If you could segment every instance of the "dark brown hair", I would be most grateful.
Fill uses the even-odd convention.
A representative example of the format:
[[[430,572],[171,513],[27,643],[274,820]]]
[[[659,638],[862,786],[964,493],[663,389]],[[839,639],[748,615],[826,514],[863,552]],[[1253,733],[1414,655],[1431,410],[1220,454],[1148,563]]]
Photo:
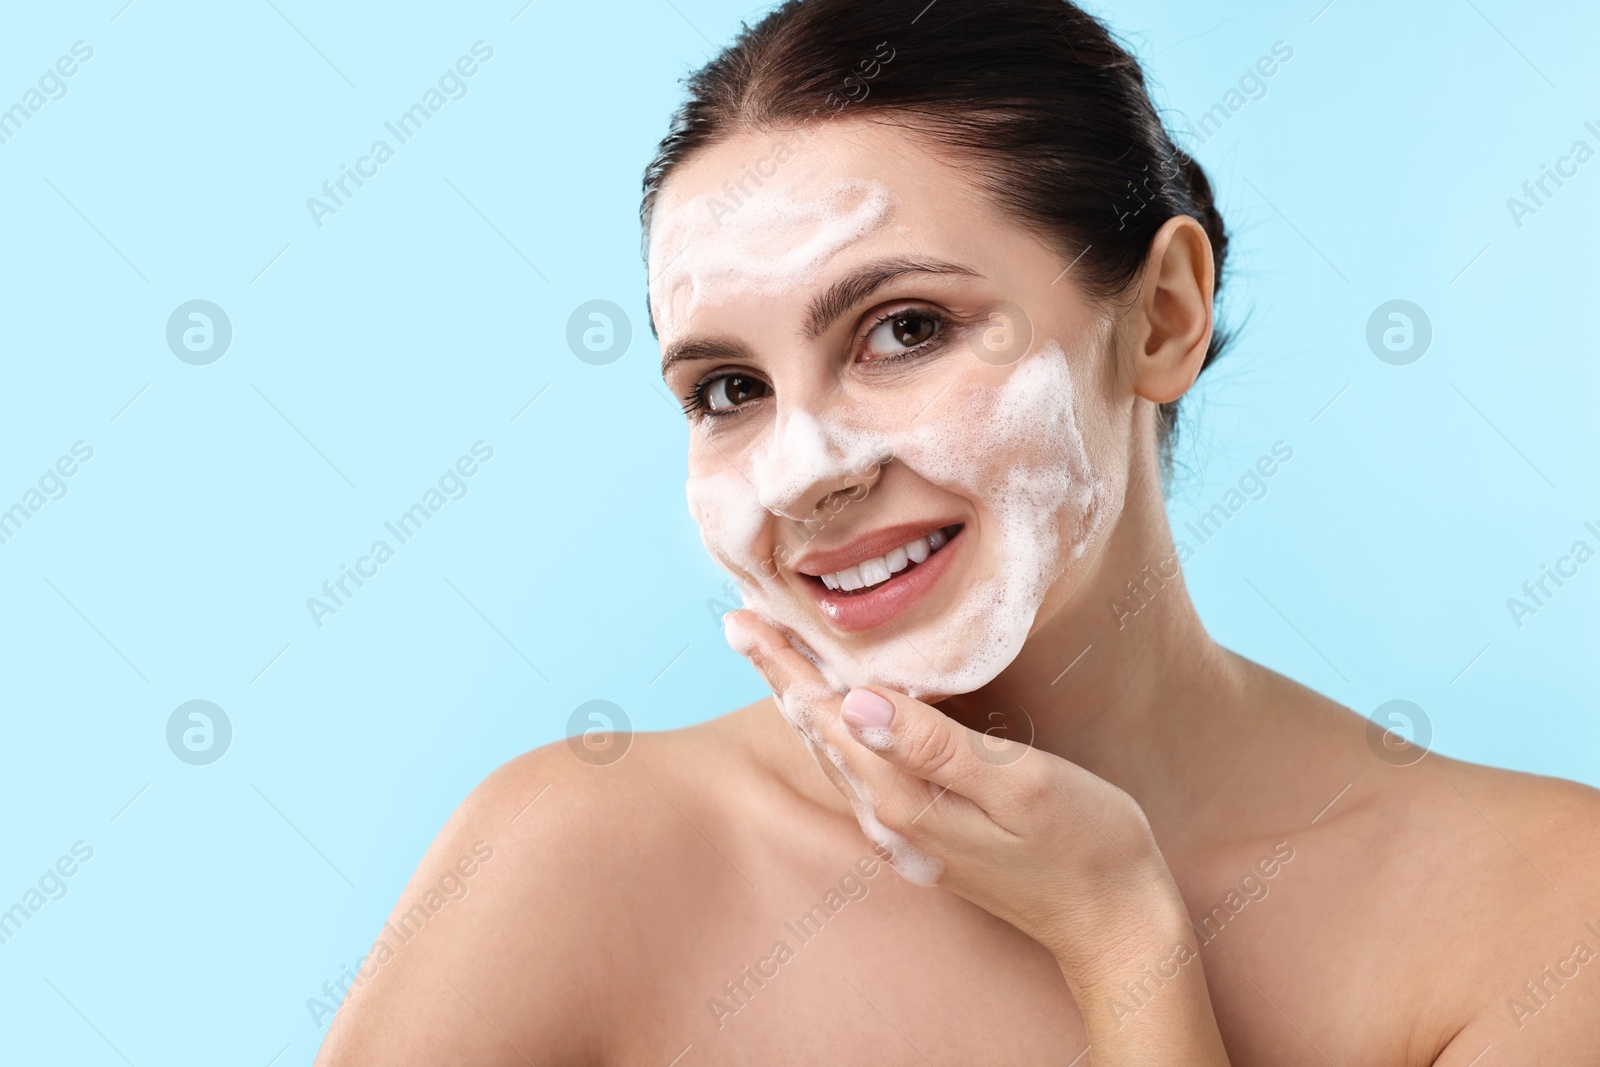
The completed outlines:
[[[1197,163],[1173,144],[1150,99],[1140,66],[1099,21],[1065,0],[944,0],[922,8],[923,0],[787,0],[685,80],[688,94],[644,174],[641,215],[646,245],[655,201],[669,174],[698,150],[744,132],[795,128],[837,116],[869,116],[919,135],[959,165],[1012,216],[1049,237],[1084,290],[1103,299],[1122,292],[1144,264],[1154,233],[1170,218],[1185,213],[1200,222],[1211,241],[1219,291],[1228,238],[1206,177]],[[1159,428],[1164,470],[1170,462],[1177,401],[1160,405]],[[1219,355],[1227,339],[1215,328],[1201,370]]]

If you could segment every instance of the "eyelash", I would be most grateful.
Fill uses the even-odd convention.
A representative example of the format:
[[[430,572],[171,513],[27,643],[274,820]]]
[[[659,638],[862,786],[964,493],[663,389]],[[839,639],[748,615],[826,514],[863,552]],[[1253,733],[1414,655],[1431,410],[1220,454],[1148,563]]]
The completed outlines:
[[[923,355],[943,342],[949,320],[942,314],[929,308],[903,307],[885,313],[873,321],[859,334],[856,343],[860,344],[884,323],[902,317],[915,317],[934,322],[937,331],[931,337],[903,351],[869,360],[873,364],[896,363],[906,359]],[[707,389],[718,380],[732,376],[726,373],[716,373],[695,384],[682,407],[686,417],[719,418],[738,414],[745,405],[739,405],[720,412],[711,410],[704,402]]]

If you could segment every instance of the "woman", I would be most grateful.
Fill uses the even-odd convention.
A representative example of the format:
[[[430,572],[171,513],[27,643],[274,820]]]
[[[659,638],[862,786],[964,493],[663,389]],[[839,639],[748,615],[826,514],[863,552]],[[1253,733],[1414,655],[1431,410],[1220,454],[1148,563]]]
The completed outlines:
[[[747,607],[726,617],[728,641],[760,671],[775,697],[692,728],[636,738],[625,758],[600,765],[557,743],[511,761],[476,789],[439,836],[357,976],[320,1064],[1433,1064],[1600,1063],[1600,856],[1597,793],[1572,783],[1478,767],[1409,748],[1349,710],[1213,643],[1187,599],[1161,491],[1178,401],[1221,348],[1212,312],[1226,238],[1205,177],[1161,127],[1134,61],[1086,14],[1059,0],[898,5],[816,0],[780,7],[699,72],[644,184],[651,310],[668,386],[683,399],[689,423],[689,502],[709,551],[737,579]]]

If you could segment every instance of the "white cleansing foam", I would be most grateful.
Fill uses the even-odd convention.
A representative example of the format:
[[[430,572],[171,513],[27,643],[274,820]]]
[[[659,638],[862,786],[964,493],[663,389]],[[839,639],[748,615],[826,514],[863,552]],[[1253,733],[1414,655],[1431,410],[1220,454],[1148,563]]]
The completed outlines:
[[[882,407],[853,411],[841,404],[829,409],[826,422],[805,411],[780,411],[767,439],[749,450],[747,462],[689,478],[686,496],[708,550],[739,582],[746,605],[804,644],[837,691],[876,683],[925,700],[974,691],[994,679],[1019,653],[1048,590],[1089,541],[1100,514],[1098,489],[1075,417],[1075,396],[1069,358],[1053,339],[1017,364],[1000,386],[969,383],[948,388],[929,409],[885,427]],[[975,532],[990,543],[999,566],[964,590],[959,600],[939,617],[879,634],[844,636],[828,627],[811,600],[790,587],[781,567],[761,551],[772,516],[800,519],[815,505],[816,487],[866,470],[886,454],[927,480],[976,502],[987,528]],[[1072,545],[1064,559],[1061,544]]]
[[[696,308],[722,305],[752,293],[771,296],[794,292],[815,277],[819,269],[843,249],[886,225],[894,200],[883,183],[851,178],[826,178],[814,162],[793,164],[796,180],[809,185],[803,199],[781,195],[775,190],[761,190],[730,213],[713,210],[721,203],[714,194],[701,195],[674,209],[652,228],[648,262],[660,264],[650,282],[650,299],[656,310],[658,332],[665,334],[679,330]]]

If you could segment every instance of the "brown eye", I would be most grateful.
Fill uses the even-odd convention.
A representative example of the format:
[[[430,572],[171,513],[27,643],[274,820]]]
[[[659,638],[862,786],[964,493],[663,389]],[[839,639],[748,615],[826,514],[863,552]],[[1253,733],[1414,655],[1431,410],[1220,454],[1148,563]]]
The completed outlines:
[[[767,395],[769,389],[763,381],[746,375],[730,375],[708,382],[704,391],[705,405],[710,411],[722,411],[736,407],[750,400]]]
[[[928,340],[936,333],[940,324],[938,319],[924,312],[908,311],[887,318],[874,327],[866,337],[866,344],[869,355],[876,357],[890,356]]]

